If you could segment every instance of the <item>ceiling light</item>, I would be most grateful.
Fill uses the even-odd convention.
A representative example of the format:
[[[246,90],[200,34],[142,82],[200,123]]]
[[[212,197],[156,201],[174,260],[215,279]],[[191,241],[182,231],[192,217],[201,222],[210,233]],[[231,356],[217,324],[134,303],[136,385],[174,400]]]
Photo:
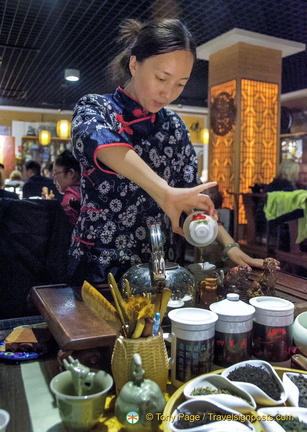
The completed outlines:
[[[65,79],[69,81],[78,81],[80,77],[80,71],[76,69],[65,69]]]

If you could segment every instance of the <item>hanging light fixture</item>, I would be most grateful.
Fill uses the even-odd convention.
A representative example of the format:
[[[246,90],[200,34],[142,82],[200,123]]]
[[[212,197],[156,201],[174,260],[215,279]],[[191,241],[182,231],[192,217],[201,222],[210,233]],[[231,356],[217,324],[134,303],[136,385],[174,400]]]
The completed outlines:
[[[203,130],[202,128],[201,135],[201,139],[203,144],[206,145],[209,143],[209,130],[208,128],[204,128]]]
[[[49,144],[51,140],[51,136],[50,132],[46,130],[42,130],[39,134],[39,143],[43,145],[47,145]]]
[[[57,135],[61,138],[66,139],[64,138],[69,138],[70,136],[71,125],[69,121],[62,119],[64,120],[60,120],[57,122],[56,129]]]
[[[80,78],[80,71],[76,69],[65,69],[65,79],[68,81],[78,81]]]

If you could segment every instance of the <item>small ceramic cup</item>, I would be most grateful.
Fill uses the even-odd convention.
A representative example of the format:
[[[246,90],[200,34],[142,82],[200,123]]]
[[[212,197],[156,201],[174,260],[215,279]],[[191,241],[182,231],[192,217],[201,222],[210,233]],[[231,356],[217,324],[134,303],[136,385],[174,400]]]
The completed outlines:
[[[7,427],[10,420],[10,415],[6,410],[2,409],[0,409],[0,432],[5,432]]]
[[[72,375],[70,371],[64,371],[53,378],[50,383],[50,388],[56,398],[61,418],[64,425],[69,431],[81,432],[89,431],[98,423],[99,419],[104,412],[107,393],[113,385],[113,380],[110,375],[103,371],[98,371],[95,375],[94,381],[90,391],[84,396],[76,396],[72,380]]]

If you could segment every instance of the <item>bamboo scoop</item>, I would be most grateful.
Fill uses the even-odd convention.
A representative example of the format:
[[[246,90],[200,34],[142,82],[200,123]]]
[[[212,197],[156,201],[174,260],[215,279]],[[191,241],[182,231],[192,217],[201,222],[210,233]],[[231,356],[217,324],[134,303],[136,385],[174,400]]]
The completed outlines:
[[[162,324],[163,319],[166,312],[167,306],[172,294],[172,293],[171,289],[165,287],[162,292],[162,296],[160,306],[160,323]]]

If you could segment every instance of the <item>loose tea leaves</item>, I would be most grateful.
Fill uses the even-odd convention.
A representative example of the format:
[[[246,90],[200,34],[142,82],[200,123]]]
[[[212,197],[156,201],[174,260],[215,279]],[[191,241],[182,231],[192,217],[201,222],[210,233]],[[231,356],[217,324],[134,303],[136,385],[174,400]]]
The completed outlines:
[[[233,392],[228,391],[230,390],[224,389],[213,389],[212,387],[206,386],[208,387],[201,387],[193,388],[195,389],[191,392],[191,396],[197,396],[215,394],[225,394],[237,397],[241,399],[246,401],[247,403],[252,404],[244,398]]]
[[[307,424],[299,420],[299,418],[295,417],[293,419],[289,419],[285,420],[280,419],[280,415],[277,417],[273,417],[276,422],[287,432],[307,432]]]
[[[262,390],[270,397],[275,400],[279,400],[281,396],[281,391],[278,384],[275,379],[267,370],[262,367],[258,367],[250,365],[241,366],[230,372],[227,378],[232,381],[238,381],[245,382],[253,384],[257,386]]]
[[[230,412],[222,410],[209,408],[201,410],[200,408],[194,410],[183,407],[177,415],[178,417],[174,423],[174,427],[178,429],[183,430],[194,428],[214,422],[222,420],[225,416],[229,418]],[[239,420],[241,424],[247,424],[243,417]],[[235,419],[230,421],[236,421]]]
[[[292,382],[296,385],[299,391],[299,407],[303,407],[307,408],[307,378],[306,378],[302,375],[296,375],[298,376],[293,376],[290,378]]]
[[[213,414],[212,409],[197,410],[193,411],[186,408],[182,408],[179,414],[178,419],[174,422],[174,426],[178,429],[188,429],[207,424],[213,422]],[[220,411],[213,412],[216,416],[226,414]],[[194,415],[197,420],[192,422],[191,420]]]

